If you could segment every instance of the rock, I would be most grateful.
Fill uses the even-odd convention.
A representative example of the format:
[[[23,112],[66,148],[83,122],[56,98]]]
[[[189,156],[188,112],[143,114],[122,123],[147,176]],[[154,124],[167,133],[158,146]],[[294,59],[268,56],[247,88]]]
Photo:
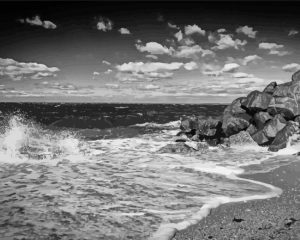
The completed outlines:
[[[252,135],[256,132],[258,131],[258,130],[254,124],[250,124],[248,128],[245,130],[251,135]]]
[[[268,112],[259,112],[254,115],[254,119],[256,126],[258,129],[262,129],[263,128],[265,123],[273,118],[272,117]]]
[[[209,146],[206,142],[198,142],[191,141],[187,142],[184,144],[191,148],[197,151],[198,151],[202,150],[200,151],[206,150],[210,147]]]
[[[271,82],[271,83],[267,85],[263,91],[264,92],[272,95],[274,93],[276,86],[277,88],[277,83],[275,82]]]
[[[264,92],[254,91],[252,91],[247,97],[244,101],[241,102],[242,107],[246,108],[248,111],[253,113],[256,112],[260,111],[267,110],[272,99],[272,95],[268,94]]]
[[[263,131],[265,135],[268,139],[275,138],[278,132],[286,126],[286,121],[281,114],[278,114],[272,119],[264,126]]]
[[[299,128],[297,123],[292,121],[289,121],[285,127],[280,131],[277,134],[271,145],[269,146],[268,150],[273,152],[277,152],[277,151],[286,147],[289,141],[289,138],[298,131]]]
[[[293,83],[298,82],[300,81],[300,70],[299,70],[293,74],[292,77],[292,81]]]
[[[197,117],[193,116],[189,117],[187,117],[183,119],[181,119],[181,122],[180,129],[185,132],[189,132],[198,127],[198,121]]]
[[[238,145],[247,144],[251,143],[249,144],[255,143],[255,142],[251,136],[250,136],[249,132],[245,131],[242,131],[238,133],[229,137],[230,146],[231,145]]]
[[[221,128],[222,123],[221,122],[221,121],[214,119],[210,118],[206,120],[198,120],[198,125],[197,132],[198,130],[197,134],[205,136],[214,136],[216,134],[217,130],[217,129]]]
[[[300,125],[300,116],[296,116],[298,117],[295,117],[294,121]]]
[[[178,142],[180,143],[172,144],[168,144],[160,149],[158,152],[161,153],[190,153],[195,151],[197,150],[195,150],[189,146],[182,142]]]
[[[294,118],[295,116],[300,115],[300,109],[298,100],[294,98],[286,97],[276,97],[272,103],[270,105],[268,109],[268,112],[272,115],[278,114],[282,114],[287,120],[290,120]]]
[[[269,139],[265,134],[263,130],[260,130],[258,131],[254,134],[251,136],[254,141],[258,144],[261,145],[265,145],[269,143],[270,141]]]
[[[223,115],[222,122],[222,129],[226,136],[230,136],[239,132],[246,129],[250,124],[251,115],[247,114],[246,112],[241,106],[241,102],[245,100],[247,98],[238,98],[232,102],[232,104],[225,108]]]

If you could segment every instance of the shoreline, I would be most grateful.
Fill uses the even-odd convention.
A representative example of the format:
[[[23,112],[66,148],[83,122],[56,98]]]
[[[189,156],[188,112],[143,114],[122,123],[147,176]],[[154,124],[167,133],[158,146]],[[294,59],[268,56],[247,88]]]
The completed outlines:
[[[246,174],[242,174],[237,177],[252,181],[258,181],[266,184],[270,184],[281,189],[283,193],[279,196],[266,199],[233,202],[222,204],[216,208],[211,209],[210,214],[197,223],[175,233],[171,239],[176,240],[186,240],[213,239],[218,240],[229,239],[227,240],[251,239],[256,240],[269,239],[286,240],[284,239],[296,240],[300,240],[300,162],[298,158],[297,160],[266,173]]]

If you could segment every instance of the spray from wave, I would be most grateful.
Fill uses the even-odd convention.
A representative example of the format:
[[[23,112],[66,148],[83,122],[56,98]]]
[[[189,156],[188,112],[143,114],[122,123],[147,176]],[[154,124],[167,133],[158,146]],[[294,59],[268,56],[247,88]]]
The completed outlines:
[[[28,160],[42,160],[44,159],[51,160],[67,156],[68,155],[76,155],[80,154],[80,148],[82,143],[74,133],[70,131],[57,131],[46,129],[34,122],[27,119],[21,115],[12,115],[6,117],[3,121],[0,133],[0,148],[1,162],[16,163]]]

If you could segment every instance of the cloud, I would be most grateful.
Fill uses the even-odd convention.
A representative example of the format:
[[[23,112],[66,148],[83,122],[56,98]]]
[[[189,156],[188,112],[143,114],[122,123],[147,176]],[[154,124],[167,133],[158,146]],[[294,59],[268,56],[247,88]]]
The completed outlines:
[[[240,66],[239,64],[235,63],[227,63],[229,64],[225,64],[222,70],[222,72],[233,72],[237,70]]]
[[[105,84],[106,87],[112,89],[116,89],[120,88],[119,84],[116,84],[109,83]]]
[[[167,23],[168,25],[168,27],[175,29],[179,29],[179,27],[175,24],[173,24],[169,22]]]
[[[284,56],[287,55],[291,54],[290,52],[282,50],[283,47],[284,49],[284,45],[281,45],[274,43],[263,42],[259,44],[259,49],[269,50],[269,54],[272,55]]]
[[[251,74],[249,74],[241,72],[237,72],[232,75],[234,78],[252,78],[255,77]]]
[[[206,32],[205,30],[201,29],[198,25],[194,24],[195,25],[189,25],[185,26],[184,31],[185,29],[185,34],[187,35],[196,34],[194,33],[199,33],[199,34],[204,36]]]
[[[206,76],[212,76],[217,77],[221,75],[222,75],[221,67],[216,65],[208,64],[207,65],[206,63],[201,66],[202,74]]]
[[[145,56],[145,57],[157,60],[159,58],[155,55],[148,54],[148,55]]]
[[[160,22],[164,22],[164,16],[162,14],[158,14],[157,17],[157,21]]]
[[[182,64],[184,63],[176,62],[167,63],[157,62],[146,62],[148,63],[140,62],[130,62],[128,63],[124,63],[121,65],[117,65],[116,67],[119,71],[124,72],[151,72],[163,70],[174,71],[172,70],[177,70],[184,65]]]
[[[101,73],[94,71],[96,72],[93,72],[94,77],[95,76],[99,76],[100,74]]]
[[[218,28],[217,33],[222,33],[226,32],[226,29],[224,28],[220,28],[222,29],[219,29]]]
[[[288,64],[282,67],[283,70],[287,72],[295,72],[299,70],[300,70],[300,64],[296,63],[290,63],[292,64]]]
[[[181,30],[179,31],[178,32],[174,34],[174,36],[177,40],[178,42],[182,40],[183,38],[183,34]]]
[[[252,27],[246,26],[241,26],[237,28],[236,31],[238,33],[242,33],[244,34],[250,38],[255,38],[257,33],[257,31],[254,31]]]
[[[215,50],[222,50],[230,48],[239,49],[247,44],[247,42],[246,40],[240,41],[242,40],[238,39],[233,40],[232,36],[228,34],[221,34],[219,35],[220,39],[219,40],[215,40],[215,43],[218,45],[211,48]],[[212,39],[211,40],[212,42]]]
[[[160,89],[160,86],[152,84],[150,84],[143,86],[139,87],[139,89],[144,90],[153,90]]]
[[[298,31],[293,29],[289,31],[288,36],[293,36],[298,34],[300,32]]]
[[[97,29],[101,31],[108,32],[106,31],[111,31],[113,28],[113,23],[110,19],[102,17],[101,16],[97,24]]]
[[[111,63],[105,60],[103,60],[102,63],[109,66],[111,65]]]
[[[120,27],[119,32],[124,35],[124,34],[127,35],[132,33],[126,28],[121,28]]]
[[[173,56],[177,57],[178,58],[197,58],[200,53],[201,57],[209,56],[214,56],[215,54],[213,51],[204,49],[200,46],[198,45],[194,45],[192,46],[182,46],[178,47],[178,49],[174,52]]]
[[[245,65],[249,64],[247,63],[256,62],[258,60],[262,59],[260,56],[256,55],[251,55],[244,57],[244,59],[242,60],[242,64]]]
[[[57,67],[47,67],[46,65],[32,62],[27,63],[23,62],[18,62],[12,59],[6,59],[0,58],[0,76],[4,76],[8,77],[12,80],[18,81],[24,79],[24,78],[39,79],[46,77],[55,77],[57,72],[60,71]]]
[[[48,20],[42,21],[44,20],[41,20],[40,16],[37,15],[32,18],[21,19],[17,20],[21,23],[26,24],[24,23],[34,26],[40,26],[46,29],[56,29],[57,27],[57,25],[52,22]]]
[[[184,66],[185,69],[191,71],[189,70],[194,70],[198,68],[198,66],[196,62],[192,61],[191,62],[185,63]]]
[[[129,82],[138,81],[143,81],[145,80],[150,81],[162,79],[171,78],[173,74],[175,73],[171,72],[179,69],[184,66],[184,64],[179,62],[164,63],[162,62],[130,62],[128,63],[124,63],[120,65],[117,65],[116,68],[119,72],[116,76],[120,81],[131,81]]]
[[[110,74],[112,71],[112,69],[108,69],[103,73],[106,74]]]
[[[160,44],[156,42],[149,42],[145,44],[147,45],[142,45],[139,43],[138,43],[135,45],[137,49],[141,52],[148,52],[155,55],[166,54],[171,54],[173,49],[171,47],[170,49],[165,46],[163,46]]]

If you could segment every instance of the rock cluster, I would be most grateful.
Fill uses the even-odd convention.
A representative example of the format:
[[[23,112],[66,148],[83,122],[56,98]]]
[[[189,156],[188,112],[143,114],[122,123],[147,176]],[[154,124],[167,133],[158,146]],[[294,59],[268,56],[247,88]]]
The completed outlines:
[[[226,142],[233,135],[246,131],[256,143],[262,146],[268,146],[270,151],[277,151],[286,147],[290,137],[299,132],[300,114],[300,70],[292,75],[292,81],[284,83],[279,85],[275,82],[270,83],[262,92],[258,91],[251,91],[248,96],[239,98],[233,101],[224,111],[222,118],[218,120],[210,118],[206,120],[199,119],[195,116],[181,119],[181,134],[185,134],[190,139],[196,141],[201,141],[205,140],[209,145],[214,145]]]

